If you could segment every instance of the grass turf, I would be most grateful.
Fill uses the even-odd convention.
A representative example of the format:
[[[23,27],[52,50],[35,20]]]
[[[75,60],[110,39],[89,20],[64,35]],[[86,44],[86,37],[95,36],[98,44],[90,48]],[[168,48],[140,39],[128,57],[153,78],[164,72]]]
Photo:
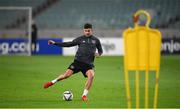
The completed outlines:
[[[126,97],[125,87],[124,82],[123,61],[123,57],[102,57],[96,60],[95,76],[93,86],[89,93],[88,101],[86,102],[81,101],[81,95],[84,87],[85,79],[81,73],[76,74],[69,78],[63,81],[61,81],[46,90],[42,88],[44,83],[53,79],[65,71],[69,64],[73,61],[73,57],[55,56],[33,56],[29,57],[23,56],[0,56],[0,108],[4,108],[8,107],[15,108],[53,108],[51,107],[60,108],[123,108],[127,106]],[[159,92],[158,103],[158,107],[163,108],[180,108],[180,79],[180,56],[162,56],[161,63],[160,77]],[[63,101],[62,97],[62,93],[67,90],[71,90],[74,95],[73,101]],[[144,99],[143,72],[141,75],[141,93],[140,99],[142,104],[144,103]],[[153,85],[154,81],[150,80],[150,91],[149,89],[150,104],[152,104],[153,90]],[[131,72],[131,92],[134,100],[134,76]],[[150,78],[154,76],[152,72],[152,76]]]

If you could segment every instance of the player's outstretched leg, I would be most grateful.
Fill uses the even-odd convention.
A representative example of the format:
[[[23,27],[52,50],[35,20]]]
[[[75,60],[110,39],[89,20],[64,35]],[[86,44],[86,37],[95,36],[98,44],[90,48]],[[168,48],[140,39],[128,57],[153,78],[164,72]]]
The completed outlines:
[[[85,101],[87,100],[87,96],[90,88],[91,88],[93,81],[94,75],[94,71],[92,70],[88,70],[86,73],[86,74],[88,78],[86,82],[84,91],[82,96],[82,100]]]
[[[65,79],[69,77],[73,74],[73,71],[69,69],[65,72],[65,73],[60,75],[55,79],[51,81],[44,84],[44,89],[46,89],[54,84],[59,81]]]

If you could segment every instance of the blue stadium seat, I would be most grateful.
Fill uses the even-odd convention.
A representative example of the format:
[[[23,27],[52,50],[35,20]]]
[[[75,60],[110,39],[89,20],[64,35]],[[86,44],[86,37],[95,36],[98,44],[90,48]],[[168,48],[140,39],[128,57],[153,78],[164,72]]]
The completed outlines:
[[[158,24],[162,24],[168,22],[169,19],[179,14],[180,6],[180,1],[178,0],[137,0],[139,1],[131,0],[61,0],[47,10],[42,13],[35,18],[37,25],[41,28],[53,29],[56,28],[81,28],[81,25],[86,22],[90,22],[94,24],[96,28],[105,28],[110,29],[119,28],[123,29],[133,25],[132,18],[133,13],[138,10],[141,9],[145,9],[154,13],[153,18],[151,26],[154,27]],[[0,2],[1,6],[29,6],[36,7],[40,4],[44,2],[46,0],[31,0],[31,2],[28,1],[30,0],[13,0],[13,2],[8,0],[1,0]],[[1,17],[0,15],[0,19],[4,19]]]

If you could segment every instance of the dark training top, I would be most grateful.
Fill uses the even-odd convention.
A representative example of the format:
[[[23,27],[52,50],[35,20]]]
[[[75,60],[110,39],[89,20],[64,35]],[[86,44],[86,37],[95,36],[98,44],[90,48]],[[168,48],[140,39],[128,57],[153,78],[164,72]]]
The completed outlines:
[[[97,48],[99,54],[101,55],[103,52],[101,44],[99,40],[99,39],[94,36],[90,36],[86,37],[84,34],[83,36],[81,36],[75,39],[71,42],[67,42],[57,43],[57,41],[54,45],[60,46],[63,47],[70,47],[78,45],[78,49],[75,56],[75,60],[88,64],[93,65],[95,56],[96,48]]]

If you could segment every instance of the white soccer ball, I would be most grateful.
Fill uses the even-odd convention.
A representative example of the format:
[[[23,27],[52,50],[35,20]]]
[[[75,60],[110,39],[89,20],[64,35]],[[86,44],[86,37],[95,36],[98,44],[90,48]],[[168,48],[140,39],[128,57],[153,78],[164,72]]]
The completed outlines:
[[[65,91],[63,94],[63,100],[67,101],[71,101],[73,98],[73,93],[70,91]]]

